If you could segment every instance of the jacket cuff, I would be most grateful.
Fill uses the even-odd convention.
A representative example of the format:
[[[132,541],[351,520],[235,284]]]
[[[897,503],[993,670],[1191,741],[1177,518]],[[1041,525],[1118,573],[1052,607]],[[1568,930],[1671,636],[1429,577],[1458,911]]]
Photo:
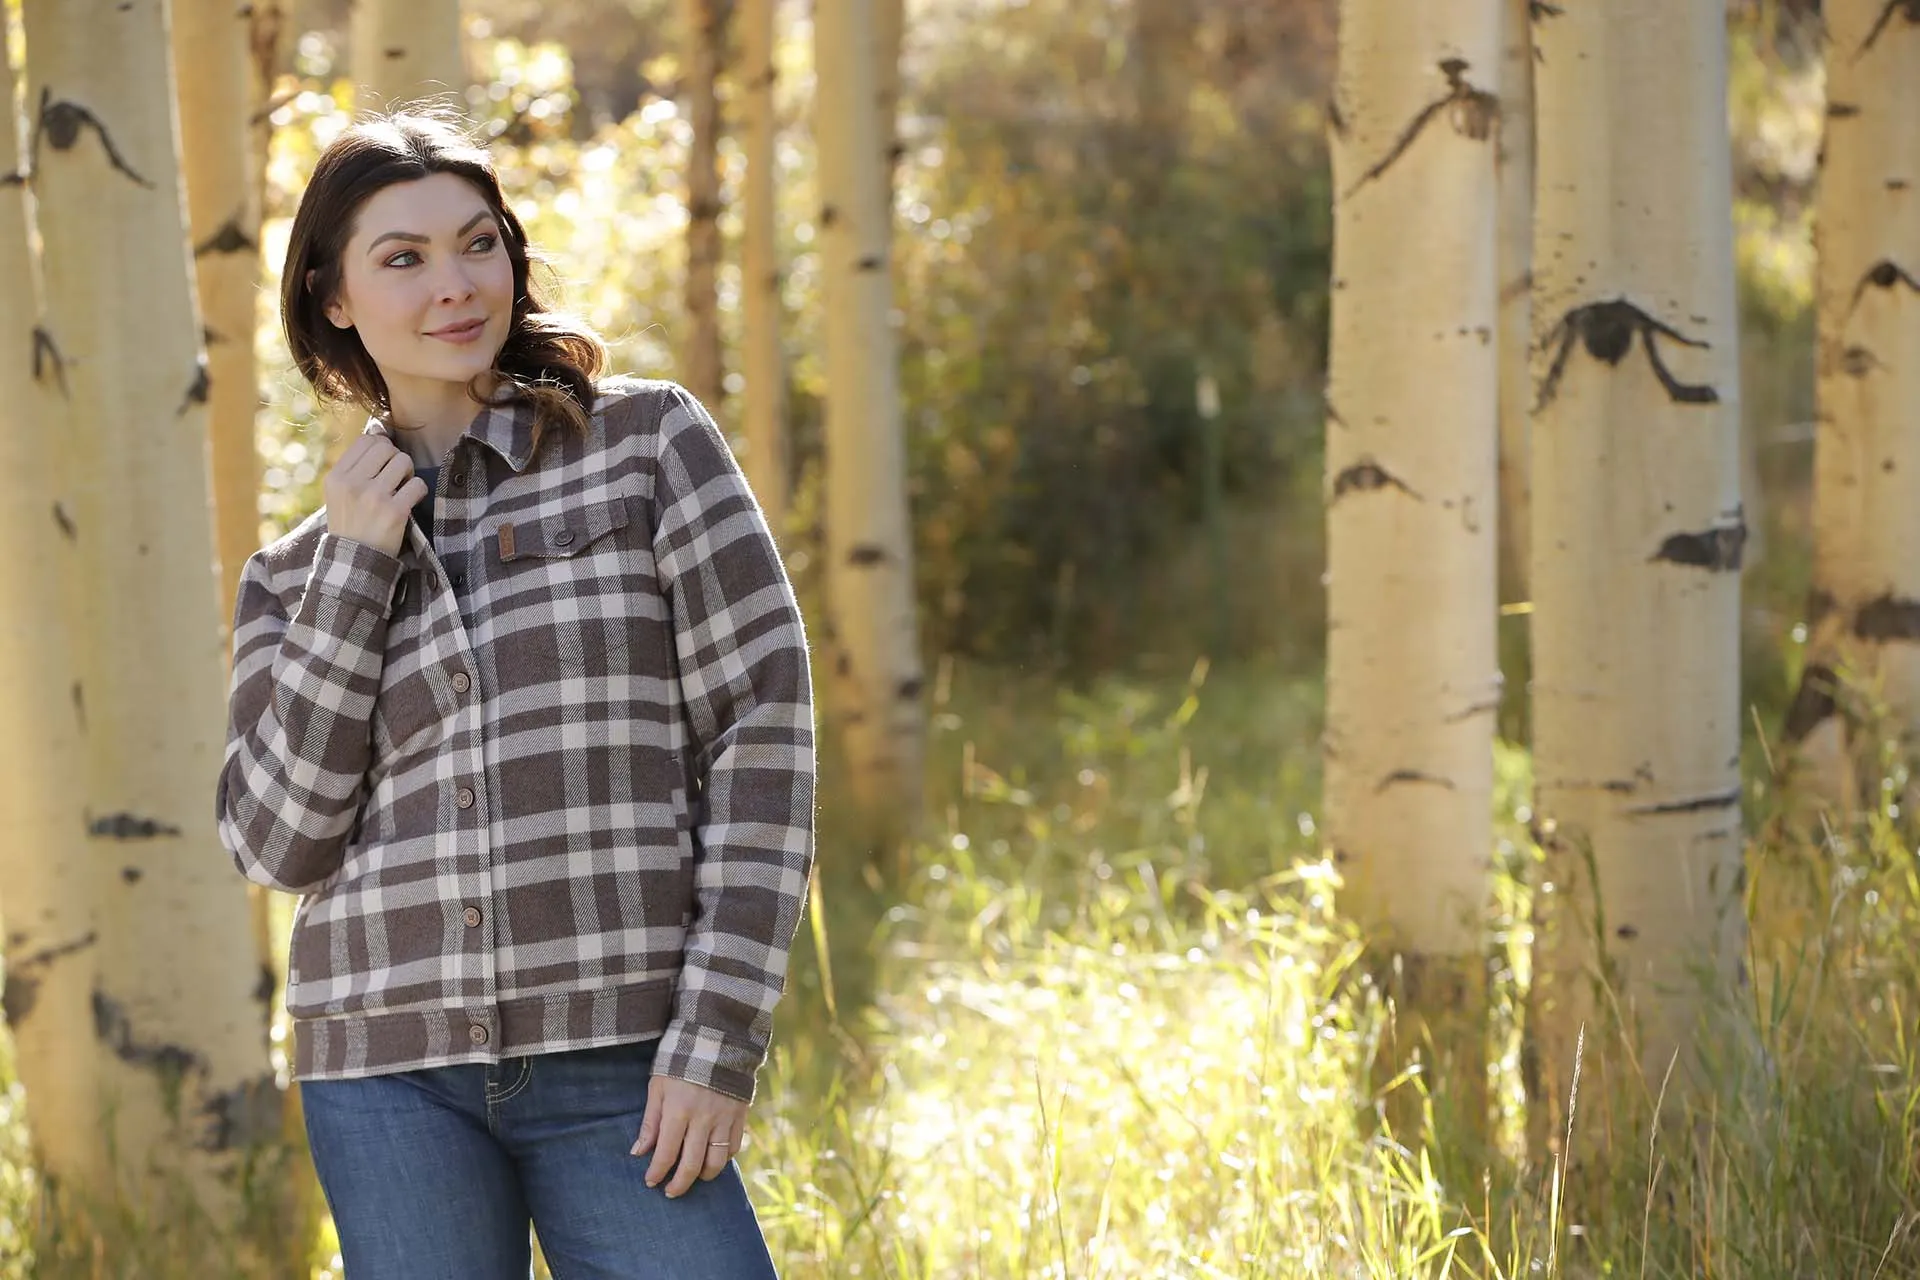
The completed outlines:
[[[371,545],[328,532],[323,534],[317,546],[308,582],[308,590],[317,590],[340,599],[362,604],[383,614],[389,609],[393,594],[403,572],[402,560]]]
[[[765,1056],[761,1048],[739,1037],[677,1019],[668,1026],[657,1049],[652,1074],[680,1079],[718,1092],[751,1104],[755,1093],[756,1073]]]

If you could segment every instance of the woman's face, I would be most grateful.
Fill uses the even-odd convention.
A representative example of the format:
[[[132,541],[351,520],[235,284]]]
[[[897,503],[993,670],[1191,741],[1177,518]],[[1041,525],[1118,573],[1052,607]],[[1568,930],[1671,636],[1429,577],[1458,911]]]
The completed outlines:
[[[325,310],[336,327],[354,327],[396,402],[437,398],[433,384],[463,384],[490,369],[509,332],[514,298],[513,267],[496,218],[478,190],[459,176],[443,173],[382,188],[362,205],[343,256],[340,288]]]

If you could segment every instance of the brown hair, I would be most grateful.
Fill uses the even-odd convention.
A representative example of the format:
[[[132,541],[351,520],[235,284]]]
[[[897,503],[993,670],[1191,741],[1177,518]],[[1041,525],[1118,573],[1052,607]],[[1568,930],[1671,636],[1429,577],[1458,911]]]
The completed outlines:
[[[545,261],[531,251],[522,225],[504,197],[486,148],[462,132],[452,111],[414,105],[398,112],[362,117],[324,148],[292,224],[282,283],[282,324],[296,365],[320,397],[353,403],[376,415],[391,412],[387,385],[355,330],[337,328],[326,319],[325,308],[341,285],[342,258],[366,199],[388,186],[446,172],[462,178],[479,192],[498,221],[513,270],[515,301],[508,333],[491,371],[501,381],[488,403],[500,405],[520,398],[531,402],[536,414],[533,438],[536,452],[546,429],[557,424],[584,435],[594,400],[594,379],[606,366],[607,352],[599,336],[579,320],[552,311],[530,279],[530,264]]]

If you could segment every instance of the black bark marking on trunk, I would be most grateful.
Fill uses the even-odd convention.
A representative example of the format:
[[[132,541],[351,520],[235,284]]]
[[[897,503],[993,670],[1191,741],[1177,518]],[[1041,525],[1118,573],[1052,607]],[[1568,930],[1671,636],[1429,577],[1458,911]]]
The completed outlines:
[[[1862,113],[1862,109],[1856,104],[1836,102],[1830,102],[1825,110],[1829,119],[1850,119],[1858,117]]]
[[[52,504],[52,513],[54,521],[67,541],[77,541],[77,528],[71,516],[66,510],[62,503],[57,500]]]
[[[1465,77],[1470,65],[1464,60],[1450,57],[1438,65],[1446,81],[1447,93],[1424,106],[1400,135],[1384,157],[1367,170],[1344,194],[1343,198],[1351,197],[1361,188],[1380,177],[1407,152],[1433,119],[1445,111],[1455,132],[1472,140],[1486,140],[1491,134],[1500,112],[1498,96],[1469,84]]]
[[[1912,642],[1920,639],[1920,601],[1885,594],[1861,606],[1854,617],[1853,631],[1857,638],[1871,642],[1884,643],[1897,641]]]
[[[1328,99],[1326,112],[1327,126],[1333,137],[1344,139],[1349,135],[1349,125],[1340,107],[1336,96]]]
[[[1490,699],[1472,704],[1445,717],[1444,723],[1460,723],[1485,714],[1497,713],[1501,705],[1501,699],[1496,696]]]
[[[27,169],[22,168],[0,174],[0,188],[5,188],[26,185],[29,177]]]
[[[1640,933],[1639,929],[1631,924],[1621,924],[1615,930],[1615,937],[1624,941],[1632,941],[1637,939]]]
[[[36,1004],[39,981],[16,968],[9,968],[0,984],[0,1017],[8,1028],[17,1033]]]
[[[159,819],[137,816],[130,813],[118,813],[88,822],[89,837],[125,840],[141,840],[181,835],[181,829]]]
[[[131,885],[136,884],[144,877],[144,871],[138,867],[128,866],[122,868],[120,875],[124,883]]]
[[[75,146],[84,130],[92,129],[98,137],[112,167],[143,188],[154,189],[154,184],[135,171],[120,154],[103,122],[87,108],[77,103],[53,100],[50,87],[43,86],[29,153],[31,169],[40,169],[40,146],[43,140],[51,144],[56,150],[64,152]]]
[[[1855,55],[1856,60],[1871,51],[1885,30],[1896,16],[1909,25],[1920,26],[1920,0],[1888,0],[1862,45]]]
[[[87,720],[82,683],[76,679],[71,686],[70,693],[75,715],[76,724],[83,736],[87,729]]]
[[[97,989],[91,994],[95,1035],[119,1058],[129,1064],[158,1070],[176,1079],[197,1068],[204,1068],[204,1061],[190,1050],[171,1044],[147,1044],[140,1042],[134,1034],[131,1021],[119,1003]]]
[[[884,548],[871,544],[861,544],[850,549],[847,559],[849,564],[856,567],[871,567],[885,562],[888,557]]]
[[[863,272],[873,272],[881,270],[884,264],[882,258],[878,255],[866,255],[858,259],[856,263],[856,270]]]
[[[1547,0],[1530,0],[1528,8],[1530,19],[1537,21],[1553,17],[1558,17],[1564,15],[1564,8],[1560,5],[1552,3]]]
[[[176,417],[182,417],[191,411],[194,406],[207,404],[210,396],[211,378],[206,356],[203,352],[196,357],[196,372],[179,408],[176,412]]]
[[[404,59],[407,55],[407,48],[403,46],[390,46],[382,49],[382,56],[390,61],[398,61]]]
[[[40,381],[50,368],[62,398],[70,398],[70,392],[65,376],[65,360],[51,334],[43,326],[36,326],[33,330],[32,376],[36,382]]]
[[[1450,779],[1413,769],[1398,769],[1386,775],[1376,786],[1376,794],[1380,794],[1395,786],[1417,784],[1438,786],[1449,791],[1456,789],[1456,784]]]
[[[1744,521],[1736,516],[1736,522],[1695,533],[1677,533],[1666,538],[1651,560],[1707,570],[1711,572],[1737,572],[1741,567],[1743,550],[1748,534]]]
[[[1741,788],[1736,785],[1723,791],[1630,808],[1628,812],[1637,815],[1662,815],[1704,812],[1737,806],[1741,797]]]
[[[1856,286],[1851,299],[1847,318],[1850,319],[1869,289],[1889,290],[1903,285],[1912,292],[1920,293],[1920,281],[1892,260],[1881,260],[1868,269]]]
[[[1350,429],[1348,424],[1335,405],[1329,399],[1325,406],[1325,415],[1329,423],[1344,430]]]
[[[1803,742],[1823,723],[1837,713],[1840,682],[1832,666],[1822,663],[1810,663],[1803,670],[1799,685],[1785,716],[1782,732],[1784,742],[1790,746]]]
[[[273,1073],[269,1070],[224,1093],[216,1094],[206,1102],[203,1113],[206,1125],[195,1146],[205,1151],[247,1150],[262,1147],[279,1139],[282,1114],[282,1095]]]
[[[1887,179],[1884,185],[1887,190],[1895,192],[1902,192],[1908,190],[1911,184],[1908,180],[1899,178]]]
[[[258,247],[242,225],[242,214],[235,213],[193,251],[196,258],[210,254],[257,253]]]
[[[829,204],[822,207],[820,218],[822,231],[830,229],[837,224],[840,216],[837,206]]]
[[[1396,489],[1417,501],[1425,502],[1423,497],[1398,478],[1392,475],[1374,459],[1367,457],[1342,471],[1335,479],[1331,501],[1336,502],[1351,492],[1369,492],[1387,489]]]
[[[7,1025],[17,1031],[37,1002],[38,988],[42,979],[37,972],[53,962],[93,947],[98,941],[98,931],[90,931],[77,939],[55,945],[13,960],[7,967],[4,984],[0,989],[0,1013]],[[10,942],[16,946],[24,939],[25,934],[15,934]]]
[[[1848,376],[1857,380],[1863,379],[1877,370],[1883,370],[1888,367],[1869,349],[1863,345],[1853,344],[1844,349],[1841,358],[1841,371]]]
[[[1570,309],[1548,337],[1546,345],[1558,348],[1539,391],[1535,410],[1543,408],[1553,400],[1575,343],[1580,343],[1592,357],[1611,367],[1617,367],[1629,352],[1636,337],[1640,339],[1656,377],[1673,402],[1685,404],[1718,404],[1718,391],[1709,384],[1692,385],[1679,382],[1663,362],[1656,339],[1665,338],[1693,349],[1711,349],[1706,340],[1689,338],[1622,298]]]
[[[262,964],[259,969],[255,986],[251,994],[255,1001],[270,1006],[278,986],[276,974],[270,965]]]
[[[896,696],[903,701],[913,701],[919,697],[924,683],[923,678],[919,676],[913,676],[902,680],[896,690]]]

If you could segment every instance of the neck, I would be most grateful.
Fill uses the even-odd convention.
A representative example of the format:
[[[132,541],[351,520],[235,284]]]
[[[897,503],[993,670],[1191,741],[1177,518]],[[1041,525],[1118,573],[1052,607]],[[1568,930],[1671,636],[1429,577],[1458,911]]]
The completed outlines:
[[[439,381],[395,385],[390,379],[388,389],[392,407],[388,420],[396,439],[406,450],[416,466],[440,464],[483,406],[469,394],[465,385]]]

